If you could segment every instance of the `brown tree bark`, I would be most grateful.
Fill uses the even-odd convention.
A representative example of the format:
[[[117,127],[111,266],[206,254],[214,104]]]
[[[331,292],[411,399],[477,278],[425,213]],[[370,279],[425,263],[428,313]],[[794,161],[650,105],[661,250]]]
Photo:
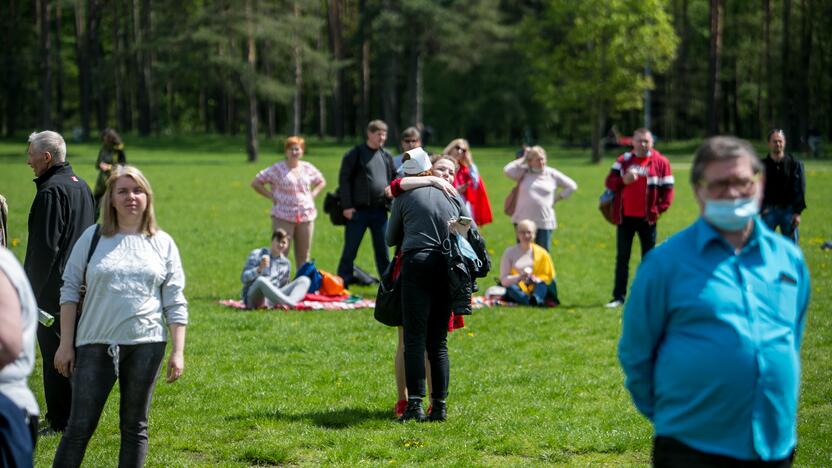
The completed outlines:
[[[294,85],[295,89],[293,99],[293,120],[292,133],[295,135],[301,135],[301,129],[302,96],[303,80],[302,53],[299,37],[295,34],[293,48],[294,74]],[[300,6],[296,1],[294,4],[293,13],[295,20],[299,20],[300,16]]]
[[[54,45],[55,49],[55,61],[54,65],[55,71],[55,102],[54,125],[59,134],[63,132],[63,122],[64,116],[63,103],[64,99],[63,82],[63,63],[61,49],[62,51],[62,13],[63,7],[60,1],[55,6],[55,41]]]
[[[792,138],[792,142],[800,142],[801,150],[808,150],[806,138],[808,133],[812,110],[810,103],[810,93],[811,85],[809,73],[811,69],[813,46],[813,25],[812,16],[815,9],[812,0],[802,0],[801,23],[800,63],[796,71],[797,79],[801,80],[797,88],[797,131],[796,138]]]
[[[790,36],[791,34],[790,26],[791,20],[791,0],[783,0],[782,21],[782,40],[781,44],[782,56],[782,61],[780,65],[781,71],[781,96],[780,107],[779,126],[786,130],[786,138],[791,139],[793,132],[791,107],[793,98],[792,93],[791,78],[794,71],[791,66]]]
[[[338,63],[338,67],[333,85],[333,119],[335,135],[339,142],[343,141],[344,135],[344,118],[345,118],[343,93],[345,88],[345,74],[341,64],[344,58],[341,17],[342,4],[342,0],[328,0],[327,21],[330,49],[334,60]]]
[[[708,135],[715,135],[720,132],[721,100],[720,75],[722,40],[722,27],[723,5],[722,0],[710,0],[710,37],[707,104]]]
[[[138,130],[140,135],[146,136],[152,132],[152,109],[151,98],[152,82],[150,56],[147,43],[150,38],[150,26],[151,4],[150,0],[132,0],[134,31],[133,41],[135,50],[136,75],[137,79],[136,94],[136,103],[138,110]]]
[[[79,81],[79,106],[80,120],[83,140],[88,140],[90,133],[90,117],[92,104],[89,61],[87,55],[88,50],[87,41],[87,33],[86,29],[87,25],[84,0],[75,0],[75,24],[76,46],[76,58],[78,67]]]
[[[251,4],[256,0],[246,0],[245,6],[247,27],[247,65],[249,69],[248,77],[243,79],[247,97],[246,141],[246,147],[249,162],[255,162],[258,158],[258,148],[257,133],[258,129],[257,112],[256,83],[254,82],[256,70],[256,45],[254,35],[253,15],[256,7]]]
[[[86,55],[89,68],[89,84],[90,94],[95,112],[98,129],[102,130],[108,126],[107,121],[107,114],[108,104],[107,89],[102,83],[102,78],[104,74],[102,71],[101,59],[102,53],[99,33],[101,16],[100,3],[96,0],[87,0],[87,39],[86,43],[87,51]]]
[[[407,89],[407,102],[408,116],[406,125],[417,125],[423,122],[423,76],[424,60],[422,47],[422,43],[414,26],[411,30],[410,38],[412,38],[409,51],[408,60]]]
[[[113,16],[111,24],[111,38],[113,51],[111,59],[114,84],[115,110],[116,124],[119,131],[124,131],[126,126],[124,117],[125,113],[125,109],[123,69],[121,65],[123,53],[122,44],[120,38],[119,30],[121,26],[121,8],[120,1],[117,0],[112,2],[111,7],[113,12]]]
[[[360,80],[360,97],[358,113],[359,126],[366,125],[370,119],[370,89],[371,85],[370,48],[370,19],[367,11],[366,0],[359,0],[359,18],[358,41],[361,45],[360,52],[359,74]],[[390,7],[389,2],[385,1],[385,6]],[[387,76],[382,78],[386,80]]]
[[[41,97],[40,108],[41,113],[40,118],[40,124],[42,128],[47,129],[52,128],[52,65],[50,31],[50,4],[49,0],[38,0],[37,5],[37,21],[39,28],[40,56],[39,58],[40,64]]]

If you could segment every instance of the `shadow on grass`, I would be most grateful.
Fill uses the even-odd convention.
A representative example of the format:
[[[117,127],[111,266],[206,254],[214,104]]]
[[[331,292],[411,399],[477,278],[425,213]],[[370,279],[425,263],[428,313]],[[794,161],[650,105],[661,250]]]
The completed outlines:
[[[370,410],[363,408],[344,408],[328,411],[317,411],[295,414],[287,414],[278,410],[268,411],[257,411],[245,414],[233,415],[225,418],[230,421],[265,420],[270,420],[296,422],[309,422],[318,427],[330,429],[345,429],[369,421],[393,421],[389,411],[375,410]]]

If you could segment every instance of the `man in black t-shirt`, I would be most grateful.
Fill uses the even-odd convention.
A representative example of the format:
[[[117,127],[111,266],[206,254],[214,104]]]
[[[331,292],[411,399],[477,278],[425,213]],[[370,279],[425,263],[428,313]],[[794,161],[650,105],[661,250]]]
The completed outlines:
[[[806,208],[805,197],[805,176],[803,163],[792,155],[785,152],[786,140],[783,130],[775,129],[769,133],[768,142],[770,152],[763,161],[765,168],[765,178],[764,195],[761,214],[764,221],[772,230],[780,229],[781,234],[798,243],[798,227],[800,223],[802,211]]]
[[[343,249],[337,272],[347,286],[353,279],[354,261],[366,230],[370,228],[377,270],[380,277],[389,264],[389,252],[384,240],[387,226],[387,211],[388,201],[391,197],[389,187],[394,177],[394,165],[391,155],[383,149],[387,136],[387,126],[382,120],[373,120],[368,124],[366,141],[347,152],[342,160],[339,176],[339,190],[344,216],[347,220],[345,227],[345,237]]]

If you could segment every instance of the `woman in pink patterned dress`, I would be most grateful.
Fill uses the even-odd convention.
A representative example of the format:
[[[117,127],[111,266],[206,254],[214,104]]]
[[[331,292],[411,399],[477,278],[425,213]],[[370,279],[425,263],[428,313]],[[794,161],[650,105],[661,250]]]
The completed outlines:
[[[305,140],[298,136],[290,136],[285,143],[286,160],[278,162],[258,173],[251,184],[255,191],[273,202],[271,213],[273,230],[282,229],[288,233],[294,246],[295,262],[296,268],[308,261],[314,229],[314,221],[317,215],[314,199],[325,186],[326,182],[320,171],[311,164],[301,160],[305,151]]]

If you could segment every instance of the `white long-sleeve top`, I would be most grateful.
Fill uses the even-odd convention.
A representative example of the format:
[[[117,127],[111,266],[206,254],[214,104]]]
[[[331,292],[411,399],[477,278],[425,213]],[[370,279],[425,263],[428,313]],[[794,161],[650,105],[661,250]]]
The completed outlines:
[[[577,182],[553,168],[546,165],[540,173],[529,172],[523,158],[519,158],[507,164],[504,168],[505,175],[516,181],[521,179],[515,212],[512,216],[512,222],[517,223],[525,219],[533,220],[539,229],[557,229],[557,223],[554,208],[555,202],[568,197],[577,189]]]
[[[152,238],[142,234],[117,234],[111,237],[102,236],[86,268],[87,291],[76,335],[76,346],[95,343],[126,345],[167,341],[166,324],[187,324],[187,302],[184,295],[185,279],[177,246],[168,234],[160,230]],[[95,225],[84,232],[74,246],[64,272],[60,303],[78,302],[80,285]]]
[[[35,397],[27,385],[27,380],[33,369],[35,361],[35,344],[37,327],[38,307],[29,282],[23,269],[14,255],[4,247],[0,247],[0,269],[5,275],[17,293],[20,308],[22,331],[22,351],[15,361],[0,369],[0,392],[11,400],[31,416],[39,414],[39,408]]]

